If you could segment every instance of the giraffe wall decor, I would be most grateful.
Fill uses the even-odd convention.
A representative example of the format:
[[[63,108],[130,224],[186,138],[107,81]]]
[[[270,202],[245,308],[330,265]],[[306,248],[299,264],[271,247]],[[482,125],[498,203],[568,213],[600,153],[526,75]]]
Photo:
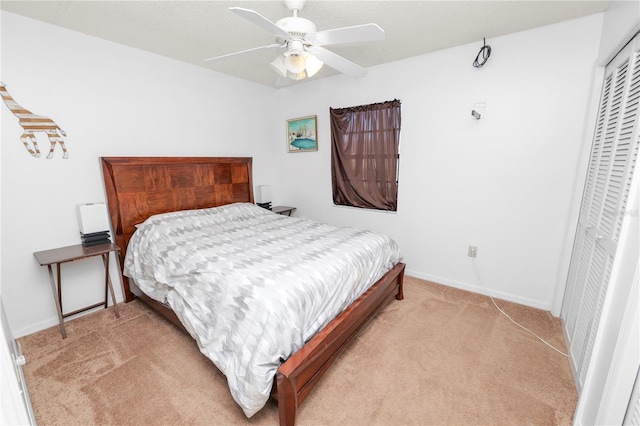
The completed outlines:
[[[24,133],[21,135],[21,139],[27,150],[34,157],[40,157],[40,153],[35,133],[40,132],[44,132],[50,141],[50,149],[46,158],[51,160],[57,142],[63,151],[63,159],[68,158],[68,154],[63,137],[66,137],[66,133],[51,119],[47,117],[34,114],[17,103],[7,91],[4,83],[0,81],[0,95],[9,109],[19,120],[20,126],[24,129]]]

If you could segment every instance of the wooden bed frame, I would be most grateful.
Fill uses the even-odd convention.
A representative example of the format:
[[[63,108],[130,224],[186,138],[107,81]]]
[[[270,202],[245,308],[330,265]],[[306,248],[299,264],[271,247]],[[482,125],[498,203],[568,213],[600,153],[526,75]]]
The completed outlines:
[[[136,226],[152,215],[180,210],[206,208],[238,202],[253,202],[252,158],[246,157],[227,158],[223,157],[101,157],[101,163],[115,243],[120,247],[119,263],[122,272],[127,246]],[[363,327],[392,299],[403,300],[403,281],[405,264],[398,263],[358,299],[280,366],[277,371],[271,396],[278,401],[280,425],[294,425],[297,408],[333,362]],[[135,295],[184,330],[184,327],[171,309],[145,295],[122,274],[124,295],[127,302],[132,301]]]

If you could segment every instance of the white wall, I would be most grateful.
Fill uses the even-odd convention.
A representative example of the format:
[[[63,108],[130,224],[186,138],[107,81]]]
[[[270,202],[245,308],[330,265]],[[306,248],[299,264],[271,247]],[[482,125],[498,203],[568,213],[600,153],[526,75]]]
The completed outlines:
[[[7,13],[2,11],[2,78],[14,98],[35,113],[53,117],[68,133],[69,160],[62,160],[58,150],[53,160],[31,158],[18,139],[22,131],[14,117],[2,106],[2,292],[13,331],[17,337],[57,323],[46,268],[38,266],[32,252],[79,242],[74,206],[79,203],[106,200],[97,158],[107,155],[240,155],[254,156],[254,184],[272,184],[274,203],[298,206],[296,214],[337,224],[360,226],[389,233],[401,246],[411,275],[547,309],[553,304],[567,252],[563,239],[571,223],[570,207],[593,76],[593,64],[597,56],[602,14],[489,40],[493,53],[486,66],[478,71],[471,64],[481,46],[480,42],[373,68],[363,81],[338,76],[275,90]],[[402,100],[402,120],[399,211],[392,214],[332,206],[330,180],[330,138],[328,109],[395,99]],[[101,295],[99,259],[63,265],[66,311],[88,303]],[[285,120],[308,115],[318,115],[319,152],[288,154],[285,148]],[[466,249],[469,244],[479,246],[477,265],[485,288],[481,286]],[[470,111],[475,102],[487,102],[486,116],[478,122],[471,118]]]
[[[57,148],[53,159],[35,158],[29,155],[20,140],[22,130],[17,120],[4,105],[0,105],[2,124],[2,293],[12,330],[18,337],[58,323],[46,266],[40,267],[32,253],[36,251],[80,243],[75,207],[79,203],[106,201],[99,161],[100,156],[148,155],[157,156],[253,156],[255,180],[269,180],[277,172],[270,166],[279,154],[263,135],[274,120],[269,100],[274,90],[189,65],[2,11],[2,80],[15,100],[34,113],[51,117],[67,132],[68,159],[62,159],[62,151]],[[100,257],[62,265],[64,307],[66,312],[98,302],[103,295],[103,273]],[[117,298],[121,300],[121,286],[117,283]],[[41,145],[41,151],[49,151],[47,143]]]
[[[589,145],[591,134],[584,134],[602,23],[601,14],[488,40],[493,54],[481,70],[471,67],[482,41],[373,68],[365,80],[355,81],[343,76],[279,91],[280,120],[312,114],[318,114],[319,152],[283,154],[283,187],[289,204],[299,206],[298,214],[345,225],[363,226],[387,232],[398,241],[405,256],[408,274],[542,308],[551,309],[558,287],[564,288],[570,248],[565,245],[565,234],[574,230],[576,217],[571,216],[575,180],[580,160],[584,160],[582,146]],[[402,100],[402,117],[399,201],[396,215],[332,206],[330,179],[330,136],[329,107],[343,107],[395,99]],[[486,116],[476,122],[469,113],[476,102],[486,102]],[[477,271],[467,254],[467,245],[478,245]]]

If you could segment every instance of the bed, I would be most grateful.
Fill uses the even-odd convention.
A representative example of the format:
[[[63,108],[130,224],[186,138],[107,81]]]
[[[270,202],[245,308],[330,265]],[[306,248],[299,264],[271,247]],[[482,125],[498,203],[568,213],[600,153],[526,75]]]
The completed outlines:
[[[135,242],[152,223],[183,220],[183,216],[204,215],[205,219],[221,217],[221,212],[241,211],[242,220],[259,220],[271,227],[280,227],[285,220],[302,227],[303,222],[262,210],[253,205],[252,158],[202,157],[102,157],[101,162],[114,238],[120,249],[120,269],[124,274],[127,250],[133,237]],[[356,334],[392,299],[402,300],[404,264],[398,260],[380,272],[381,277],[345,308],[341,309],[290,354],[282,358],[273,376],[270,394],[278,403],[280,422],[283,426],[295,424],[296,410],[328,368]],[[182,309],[174,309],[163,302],[161,297],[123,274],[123,290],[127,303],[136,296],[193,336],[193,324],[186,320]],[[281,271],[270,279],[284,279],[285,273]],[[252,221],[250,229],[258,228]],[[137,226],[141,229],[134,239]],[[254,234],[246,238],[256,238]]]

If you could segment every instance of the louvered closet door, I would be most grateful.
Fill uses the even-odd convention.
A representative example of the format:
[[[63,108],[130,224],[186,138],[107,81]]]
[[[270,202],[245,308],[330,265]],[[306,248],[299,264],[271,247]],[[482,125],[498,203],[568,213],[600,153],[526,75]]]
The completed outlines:
[[[640,370],[637,374],[629,404],[627,409],[623,423],[623,426],[640,425]]]
[[[607,290],[629,193],[631,180],[637,157],[640,138],[639,128],[640,104],[640,36],[636,36],[606,69],[605,76],[579,218],[561,316],[564,321],[565,331],[568,341],[571,363],[574,370],[576,385],[580,394],[585,379]]]

